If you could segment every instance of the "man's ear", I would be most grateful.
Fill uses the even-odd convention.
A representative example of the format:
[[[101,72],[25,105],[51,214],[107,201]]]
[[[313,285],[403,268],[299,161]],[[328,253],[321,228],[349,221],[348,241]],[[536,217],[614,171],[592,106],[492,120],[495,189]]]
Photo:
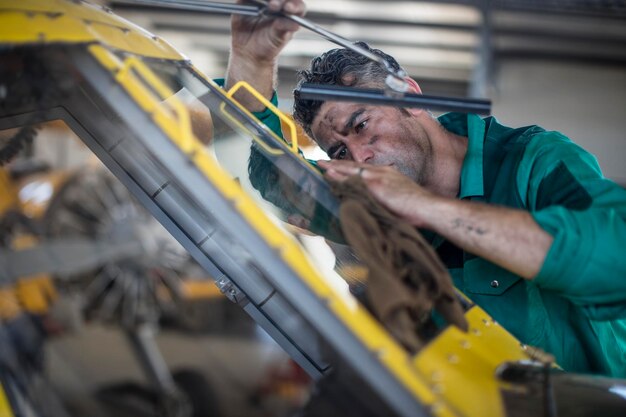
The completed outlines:
[[[423,94],[419,85],[416,81],[409,77],[405,77],[405,80],[409,87],[407,91],[408,93],[417,94]],[[416,116],[423,112],[424,110],[425,109],[417,108],[407,108],[406,110],[410,113]]]
[[[416,81],[409,77],[405,77],[404,79],[406,83],[407,83],[409,87],[408,92],[416,94],[422,94],[422,91],[420,87]]]

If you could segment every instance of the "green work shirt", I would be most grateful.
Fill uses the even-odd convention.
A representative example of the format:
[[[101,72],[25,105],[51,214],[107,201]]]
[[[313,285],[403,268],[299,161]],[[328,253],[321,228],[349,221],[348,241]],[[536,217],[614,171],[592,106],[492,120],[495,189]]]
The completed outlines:
[[[449,242],[438,242],[437,250],[450,271],[456,286],[522,342],[539,347],[553,354],[562,368],[571,371],[626,377],[626,190],[604,178],[595,158],[560,133],[532,126],[513,129],[502,125],[493,117],[481,118],[475,115],[448,113],[438,118],[442,125],[450,131],[469,138],[468,151],[464,159],[458,198],[527,210],[542,228],[555,238],[539,273],[533,280],[526,280],[490,262],[458,249]]]

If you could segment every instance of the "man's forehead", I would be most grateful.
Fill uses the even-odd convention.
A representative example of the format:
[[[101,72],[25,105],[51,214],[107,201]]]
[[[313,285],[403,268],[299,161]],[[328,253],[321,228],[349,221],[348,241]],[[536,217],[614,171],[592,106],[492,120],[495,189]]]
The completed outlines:
[[[328,135],[341,132],[344,127],[345,121],[349,116],[353,112],[364,105],[358,103],[334,102],[324,102],[317,113],[312,123],[311,129],[314,134],[315,141],[323,148],[332,140]]]

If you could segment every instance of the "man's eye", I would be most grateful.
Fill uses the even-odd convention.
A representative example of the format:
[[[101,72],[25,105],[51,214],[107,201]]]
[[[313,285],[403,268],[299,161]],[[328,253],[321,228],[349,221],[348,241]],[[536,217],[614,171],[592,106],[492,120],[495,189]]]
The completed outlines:
[[[335,151],[331,156],[331,159],[345,159],[347,155],[347,148],[344,146]]]
[[[367,120],[364,120],[356,125],[355,128],[354,127],[356,133],[358,133],[363,129],[365,128],[367,124]]]

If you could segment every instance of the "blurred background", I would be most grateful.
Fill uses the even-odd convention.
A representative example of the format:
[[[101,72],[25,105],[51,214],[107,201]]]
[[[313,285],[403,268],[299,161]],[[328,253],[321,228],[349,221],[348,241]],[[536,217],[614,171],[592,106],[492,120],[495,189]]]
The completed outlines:
[[[47,314],[35,315],[35,324],[18,323],[23,350],[40,362],[49,381],[39,381],[42,398],[52,391],[59,395],[58,415],[123,416],[153,415],[180,406],[175,397],[181,393],[192,406],[192,416],[293,416],[301,409],[314,389],[309,379],[267,335],[238,307],[231,303],[182,249],[132,198],[63,123],[56,122],[40,127],[36,140],[14,161],[6,178],[0,176],[0,191],[20,199],[24,211],[19,219],[4,219],[0,226],[5,247],[24,247],[39,239],[76,237],[96,241],[117,234],[140,247],[133,259],[103,256],[94,267],[55,276],[57,288],[46,295],[55,301]],[[364,41],[393,55],[428,95],[491,98],[495,117],[512,127],[533,124],[560,131],[597,156],[606,176],[626,187],[626,0],[477,0],[441,1],[309,0],[307,18],[347,38]],[[99,0],[115,12],[173,44],[209,77],[218,78],[225,74],[230,42],[228,15],[169,11],[117,1]],[[296,70],[307,67],[312,57],[335,46],[302,28],[279,59],[279,104],[284,111],[290,113]],[[155,296],[148,304],[128,301],[130,283],[143,282]],[[154,386],[167,387],[173,380],[178,392],[164,400]],[[6,317],[11,306],[8,296],[0,291],[0,317]],[[0,333],[0,349],[12,330],[7,324]],[[42,345],[39,334],[53,335]],[[134,295],[144,291],[138,283]]]

